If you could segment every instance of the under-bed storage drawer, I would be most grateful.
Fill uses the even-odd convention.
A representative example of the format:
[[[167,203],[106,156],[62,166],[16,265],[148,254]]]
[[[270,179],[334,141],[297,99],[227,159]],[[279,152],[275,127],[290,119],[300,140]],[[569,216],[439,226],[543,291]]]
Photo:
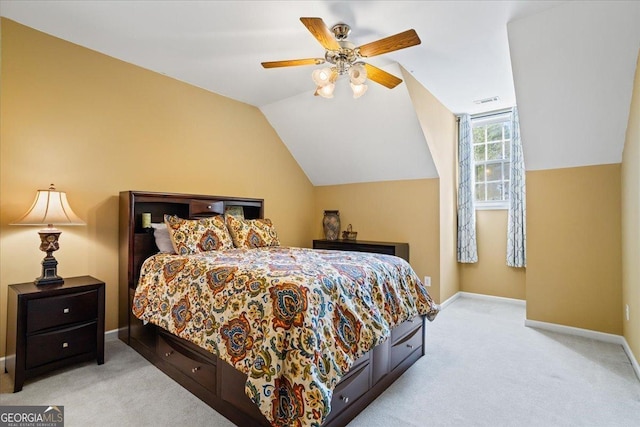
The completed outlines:
[[[399,325],[392,329],[391,334],[391,343],[394,344],[400,339],[410,332],[422,326],[422,316],[417,316],[412,319],[407,320]]]
[[[164,333],[159,333],[157,343],[157,352],[161,359],[174,367],[210,391],[216,393],[216,366],[212,364],[202,356],[185,347],[174,338]]]
[[[338,384],[334,391],[331,406],[332,409],[328,419],[330,419],[336,416],[368,391],[370,386],[370,365],[367,360],[366,363],[360,364],[352,368]]]
[[[397,366],[415,351],[420,351],[423,343],[423,331],[421,323],[420,326],[396,342],[392,344],[391,353],[391,369],[393,369]]]

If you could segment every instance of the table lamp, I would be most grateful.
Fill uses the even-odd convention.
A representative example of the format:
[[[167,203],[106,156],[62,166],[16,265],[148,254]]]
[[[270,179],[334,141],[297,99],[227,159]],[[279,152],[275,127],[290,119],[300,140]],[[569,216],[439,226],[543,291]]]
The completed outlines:
[[[56,190],[52,183],[48,190],[38,190],[34,201],[30,209],[19,219],[11,224],[14,225],[47,225],[47,227],[39,231],[41,241],[40,248],[46,255],[42,262],[42,273],[40,277],[36,278],[34,283],[39,286],[42,285],[59,284],[64,283],[64,279],[57,275],[57,261],[52,253],[60,248],[58,241],[61,231],[55,228],[54,225],[64,226],[71,225],[85,225],[85,222],[78,217],[72,210],[67,200],[66,193]]]

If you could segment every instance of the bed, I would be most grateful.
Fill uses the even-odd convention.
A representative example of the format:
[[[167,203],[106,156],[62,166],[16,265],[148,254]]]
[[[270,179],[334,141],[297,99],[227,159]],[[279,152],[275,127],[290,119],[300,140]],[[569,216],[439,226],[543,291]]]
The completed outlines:
[[[120,338],[190,391],[237,425],[312,426],[344,426],[425,353],[425,319],[432,320],[439,311],[406,260],[388,255],[284,247],[280,245],[273,225],[263,218],[264,202],[259,199],[129,191],[120,193]],[[157,229],[147,227],[150,221],[157,228],[166,221],[175,250],[161,250]]]

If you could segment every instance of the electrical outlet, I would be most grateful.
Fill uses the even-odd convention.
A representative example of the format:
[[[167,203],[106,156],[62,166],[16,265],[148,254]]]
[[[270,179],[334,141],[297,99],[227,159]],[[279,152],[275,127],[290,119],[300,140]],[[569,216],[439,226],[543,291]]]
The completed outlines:
[[[432,286],[431,285],[431,278],[430,276],[426,276],[425,275],[423,284],[428,287]]]
[[[625,312],[626,320],[629,321],[630,319],[630,309],[628,304],[626,304],[625,307]]]

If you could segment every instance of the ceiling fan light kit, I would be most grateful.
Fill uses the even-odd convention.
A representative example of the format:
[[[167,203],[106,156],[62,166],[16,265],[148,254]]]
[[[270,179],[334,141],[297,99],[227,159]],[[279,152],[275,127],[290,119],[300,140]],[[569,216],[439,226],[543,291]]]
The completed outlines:
[[[358,61],[362,58],[375,56],[417,45],[422,43],[413,29],[358,47],[346,40],[351,31],[347,24],[341,23],[335,25],[329,29],[321,18],[309,18],[301,17],[301,21],[326,50],[324,58],[313,58],[266,62],[261,63],[264,68],[271,68],[306,65],[318,65],[328,62],[333,66],[314,70],[312,74],[312,79],[317,88],[314,94],[326,98],[332,98],[335,87],[335,83],[339,76],[348,74],[354,98],[358,98],[364,94],[368,87],[365,83],[367,78],[386,87],[392,89],[403,81],[380,68]]]

